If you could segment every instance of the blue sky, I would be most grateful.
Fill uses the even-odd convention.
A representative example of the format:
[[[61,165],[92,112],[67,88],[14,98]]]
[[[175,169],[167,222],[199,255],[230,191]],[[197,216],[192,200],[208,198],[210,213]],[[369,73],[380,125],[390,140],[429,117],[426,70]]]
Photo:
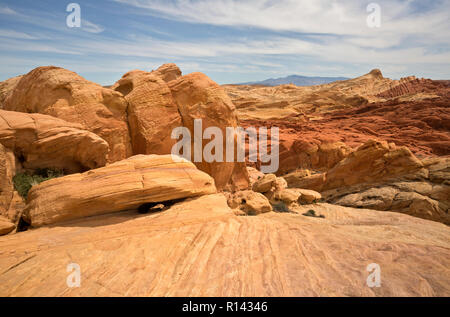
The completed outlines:
[[[337,0],[124,0],[67,1],[37,0],[32,1],[0,0],[0,80],[26,73],[37,66],[48,65],[60,66],[76,72],[88,79],[105,85],[114,83],[126,72],[133,69],[153,70],[163,63],[172,62],[177,63],[185,74],[196,71],[202,71],[220,84],[252,81],[295,74],[313,76],[339,76],[356,77],[379,67],[386,77],[398,78],[410,75],[436,79],[450,79],[450,0],[428,1],[394,0],[385,1]],[[69,28],[66,24],[66,7],[73,1],[81,6],[81,28]],[[378,29],[367,26],[367,4],[375,2],[381,7],[381,25]]]

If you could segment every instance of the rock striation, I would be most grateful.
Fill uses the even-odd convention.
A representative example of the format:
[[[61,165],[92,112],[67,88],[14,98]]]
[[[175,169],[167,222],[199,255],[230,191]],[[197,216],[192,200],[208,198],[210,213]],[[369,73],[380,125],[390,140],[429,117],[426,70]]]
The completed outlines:
[[[108,142],[110,149],[109,161],[113,162],[124,159],[132,155],[130,139],[127,122],[127,103],[121,94],[110,89],[105,88],[95,83],[88,81],[75,73],[62,68],[51,66],[37,68],[23,76],[19,80],[3,102],[3,109],[13,111],[44,114],[59,118],[69,122],[81,124],[83,128],[96,134]]]
[[[105,167],[46,181],[36,186],[33,186],[28,195],[27,206],[24,212],[24,217],[31,226],[37,227],[69,220],[133,209],[137,209],[144,204],[169,201],[215,193],[216,189],[213,178],[200,171],[191,163],[185,160],[174,161],[171,155],[137,155],[125,160],[111,164]]]
[[[110,88],[123,94],[129,105],[127,111],[132,145],[134,154],[170,154],[173,146],[177,141],[171,138],[171,133],[173,129],[183,126],[182,119],[178,111],[178,107],[172,97],[171,91],[164,80],[158,76],[158,71],[153,73],[137,70],[126,73],[118,82]]]
[[[255,217],[235,216],[228,207],[224,195],[218,194],[203,196],[179,203],[162,213],[137,216],[134,211],[75,220],[63,226],[53,226],[0,237],[0,296],[234,296],[239,297],[298,296],[450,296],[450,228],[442,224],[397,213],[352,208],[323,204],[300,206],[297,213],[264,213]],[[67,288],[67,265],[71,263],[78,263],[81,269],[81,287]],[[381,287],[368,287],[366,282],[369,274],[366,267],[371,263],[378,263],[381,269]],[[306,217],[301,215],[312,208],[325,218]]]
[[[104,166],[107,162],[109,147],[105,140],[93,133],[82,129],[82,125],[67,122],[51,116],[0,110],[0,143],[7,148],[12,150],[25,169],[32,169],[54,168],[63,170],[67,173],[75,173]]]

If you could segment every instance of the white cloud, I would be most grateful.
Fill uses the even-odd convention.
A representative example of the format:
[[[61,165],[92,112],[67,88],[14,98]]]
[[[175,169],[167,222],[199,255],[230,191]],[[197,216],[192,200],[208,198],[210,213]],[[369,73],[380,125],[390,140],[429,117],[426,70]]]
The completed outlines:
[[[18,13],[12,9],[8,7],[0,7],[0,14],[7,15],[18,15]]]
[[[87,20],[83,19],[82,18],[81,24],[82,30],[86,31],[86,32],[98,34],[98,33],[102,33],[105,29],[101,26],[93,23]]]
[[[0,29],[0,37],[4,37],[29,40],[34,40],[38,39],[38,37],[22,32],[20,32],[12,30],[4,29]]]

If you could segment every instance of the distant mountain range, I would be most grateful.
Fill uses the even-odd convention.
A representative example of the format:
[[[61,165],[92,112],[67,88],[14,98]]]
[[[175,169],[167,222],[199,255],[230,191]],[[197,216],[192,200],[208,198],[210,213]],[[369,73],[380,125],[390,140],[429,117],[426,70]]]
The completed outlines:
[[[258,82],[254,82],[240,83],[236,85],[259,85],[272,86],[276,86],[284,84],[293,84],[299,86],[308,86],[325,84],[337,81],[350,79],[345,77],[312,77],[296,75],[291,75],[286,77],[280,78],[272,78]]]

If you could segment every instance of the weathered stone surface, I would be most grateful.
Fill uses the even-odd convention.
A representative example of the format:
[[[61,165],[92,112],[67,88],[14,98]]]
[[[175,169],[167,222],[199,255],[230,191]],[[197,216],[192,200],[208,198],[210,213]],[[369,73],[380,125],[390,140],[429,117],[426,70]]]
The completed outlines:
[[[208,195],[177,204],[163,213],[136,216],[134,211],[77,220],[63,226],[54,226],[0,237],[0,296],[178,296],[182,297],[209,296],[265,297],[280,296],[450,296],[450,228],[443,224],[395,213],[320,204],[314,206],[314,210],[326,218],[302,217],[312,206],[300,206],[296,211],[300,214],[271,212],[254,217],[236,217],[229,210],[222,195]],[[66,282],[68,276],[67,265],[76,262],[81,268],[81,287],[68,288]],[[372,262],[381,266],[381,287],[368,288],[366,281],[369,274],[367,267]]]
[[[373,140],[369,140],[341,161],[333,168],[326,173],[326,183],[323,190],[331,189],[363,183],[375,182],[398,175],[406,174],[424,166],[406,147],[396,147],[383,142]]]
[[[46,181],[32,188],[28,195],[28,203],[24,215],[30,224],[35,227],[74,219],[137,208],[145,203],[162,202],[215,193],[216,189],[213,178],[198,170],[192,163],[185,160],[175,163],[170,155],[138,155],[125,160],[97,169],[80,174],[75,174]]]
[[[52,66],[37,68],[20,78],[15,87],[8,95],[4,101],[4,109],[14,111],[47,114],[69,122],[81,124],[84,128],[98,135],[109,143],[110,149],[109,161],[121,160],[132,155],[130,138],[127,123],[127,102],[120,93],[91,82],[68,70]]]
[[[255,182],[252,187],[252,190],[256,192],[263,193],[269,192],[275,184],[277,176],[273,174],[266,174]]]
[[[0,142],[0,216],[5,216],[6,218],[14,193],[14,186],[12,180],[16,172],[16,161],[14,155],[11,150],[7,149]]]
[[[246,167],[248,175],[249,175],[249,182],[250,186],[254,186],[252,185],[261,178],[264,177],[264,173],[263,173],[255,168],[251,167]]]
[[[321,194],[317,192],[312,190],[302,189],[298,189],[298,193],[299,192],[301,196],[300,196],[299,200],[301,203],[310,204],[319,200],[322,198]]]
[[[183,126],[190,130],[192,143],[194,139],[194,119],[202,119],[202,136],[204,130],[209,127],[217,127],[222,131],[223,139],[223,148],[226,149],[226,127],[237,127],[237,119],[234,105],[223,89],[217,84],[205,75],[201,73],[192,73],[171,81],[168,84],[178,108],[183,122]],[[226,162],[226,151],[223,151],[222,162],[216,161],[208,164],[203,158],[202,162],[195,163],[199,169],[206,172],[214,178],[218,189],[222,189],[232,180],[241,187],[245,188],[248,187],[248,176],[244,162]],[[202,148],[211,141],[209,140],[202,140]],[[192,148],[192,156],[194,153],[194,148]]]
[[[171,92],[165,81],[160,78],[157,74],[136,70],[127,73],[111,88],[122,93],[129,104],[127,112],[133,150],[133,154],[170,154],[173,145],[178,141],[170,137],[173,129],[183,126],[182,120],[178,112],[178,107],[173,100]]]
[[[176,64],[172,63],[168,63],[161,66],[155,71],[152,71],[152,73],[159,77],[166,82],[169,82],[173,80],[177,79],[182,76],[182,72],[181,71]]]
[[[0,216],[0,236],[4,235],[9,233],[15,229],[15,224],[10,221],[6,217]]]
[[[265,196],[259,193],[249,190],[244,191],[240,191],[230,195],[228,199],[228,205],[233,209],[237,209],[238,211],[248,215],[257,215],[271,211],[272,207],[269,201]]]
[[[288,205],[299,202],[299,198],[300,199],[302,194],[301,193],[299,189],[291,188],[287,188],[279,190],[278,190],[273,193],[269,198],[271,202],[275,202],[279,201],[283,202]]]
[[[23,76],[18,76],[6,80],[2,82],[0,82],[0,109],[3,109],[3,105],[4,101],[6,98],[11,92],[15,87],[21,78]]]
[[[309,189],[321,192],[323,188],[326,181],[326,173],[318,173],[320,174],[315,174],[307,176],[303,176],[301,175],[297,177],[295,174],[289,174],[283,177],[285,178],[287,182],[289,187]]]
[[[390,211],[395,211],[426,219],[442,222],[446,224],[450,224],[450,185],[448,172],[450,171],[450,158],[432,158],[423,161],[424,168],[412,172],[404,175],[392,175],[392,177],[384,179],[378,182],[357,184],[350,186],[334,189],[322,192],[323,197],[326,201],[344,206]],[[437,178],[436,175],[442,175]]]
[[[14,191],[12,197],[10,201],[8,210],[7,211],[5,216],[12,222],[16,225],[17,228],[23,212],[25,210],[26,204],[24,200],[17,191]]]
[[[105,140],[93,133],[82,129],[81,125],[67,122],[60,119],[45,115],[0,110],[0,144],[12,150],[22,163],[23,167],[28,169],[47,168],[55,168],[62,169],[69,173],[80,172],[89,169],[101,167],[106,164],[108,155],[109,147]]]

